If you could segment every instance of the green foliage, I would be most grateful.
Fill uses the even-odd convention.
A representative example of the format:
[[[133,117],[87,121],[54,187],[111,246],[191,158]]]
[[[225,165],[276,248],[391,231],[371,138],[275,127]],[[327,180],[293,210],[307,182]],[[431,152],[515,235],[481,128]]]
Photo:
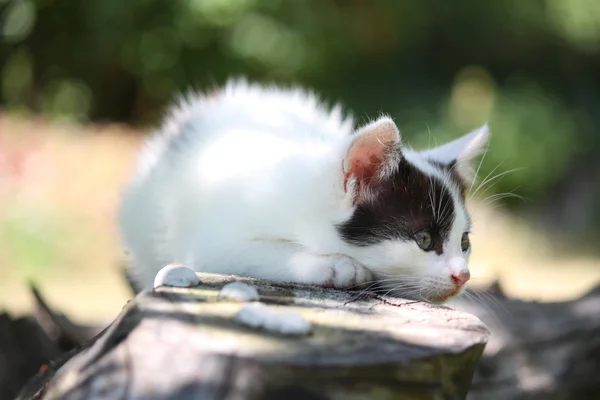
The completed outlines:
[[[488,193],[516,190],[520,194],[540,200],[567,175],[577,158],[599,153],[600,98],[600,2],[585,0],[556,0],[484,2],[473,0],[442,2],[375,0],[307,0],[303,1],[265,0],[82,0],[0,0],[1,35],[0,70],[2,81],[0,102],[9,110],[26,109],[66,118],[125,121],[145,125],[155,122],[174,95],[191,87],[199,90],[210,89],[232,75],[244,75],[254,80],[302,83],[313,87],[329,101],[341,101],[360,116],[372,117],[383,111],[395,117],[405,137],[416,146],[447,139],[489,120],[493,134],[492,147],[481,168],[484,177],[502,161],[499,171],[522,167],[519,172],[504,175]]]
[[[60,251],[57,246],[58,242],[55,238],[60,236],[61,229],[59,225],[46,215],[34,215],[27,209],[27,213],[13,214],[0,220],[0,242],[3,246],[3,253],[8,259],[11,265],[18,266],[25,275],[32,276],[40,275],[49,266],[60,265],[59,258]]]

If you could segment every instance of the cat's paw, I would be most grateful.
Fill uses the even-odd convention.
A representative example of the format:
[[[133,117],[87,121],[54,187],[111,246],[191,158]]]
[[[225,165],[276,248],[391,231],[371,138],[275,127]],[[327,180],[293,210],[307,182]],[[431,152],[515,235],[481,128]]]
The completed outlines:
[[[296,280],[300,282],[313,284],[325,287],[333,287],[339,289],[360,288],[373,279],[372,273],[357,261],[347,256],[341,255],[316,255],[304,253],[294,256],[293,263],[293,273]]]

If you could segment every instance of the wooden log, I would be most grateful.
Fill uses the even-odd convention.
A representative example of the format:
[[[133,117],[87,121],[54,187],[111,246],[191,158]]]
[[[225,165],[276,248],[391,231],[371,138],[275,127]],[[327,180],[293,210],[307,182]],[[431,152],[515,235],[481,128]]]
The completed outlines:
[[[381,296],[225,275],[199,274],[201,285],[191,288],[164,287],[139,293],[105,331],[40,375],[25,388],[19,398],[70,399],[124,398],[133,399],[465,399],[475,367],[488,339],[488,330],[476,317],[441,306]],[[233,280],[257,287],[263,307],[223,297],[222,288]]]

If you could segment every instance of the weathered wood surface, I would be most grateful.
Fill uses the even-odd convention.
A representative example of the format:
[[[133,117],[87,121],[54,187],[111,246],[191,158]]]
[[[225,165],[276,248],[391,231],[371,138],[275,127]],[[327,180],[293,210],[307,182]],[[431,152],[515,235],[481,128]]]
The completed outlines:
[[[507,298],[499,288],[492,289],[475,301],[470,296],[452,304],[460,309],[475,314],[489,326],[492,334],[475,372],[475,377],[468,396],[468,400],[557,399],[600,399],[600,381],[597,377],[597,372],[600,368],[600,286],[575,301],[555,303],[539,303]],[[59,350],[69,350],[83,338],[87,342],[92,334],[99,331],[99,327],[81,327],[49,309],[39,294],[34,291],[39,309],[35,316],[48,337],[43,334],[33,318],[12,320],[6,316],[0,317],[0,356],[8,367],[0,372],[0,399],[13,398],[23,382],[44,363],[55,356]],[[36,377],[28,386],[23,398],[32,398],[48,379],[74,352],[60,356],[48,365],[47,372]]]
[[[20,398],[72,399],[333,399],[465,399],[476,364],[488,338],[488,331],[476,317],[441,306],[372,295],[357,297],[357,293],[222,275],[200,274],[202,284],[195,288],[162,288],[141,293],[125,307],[120,315],[106,330],[73,355],[64,356],[25,388]],[[241,325],[233,317],[242,304],[218,297],[219,288],[235,279],[257,286],[262,302],[278,309],[295,310],[313,324],[313,331],[304,337],[269,333]]]
[[[464,299],[454,304],[457,309],[477,315],[489,328],[492,334],[479,363],[467,400],[600,400],[600,380],[598,376],[600,369],[600,285],[586,294],[576,300],[564,302],[543,303],[508,298],[503,295],[502,290],[495,290],[493,294],[482,296],[476,301]]]

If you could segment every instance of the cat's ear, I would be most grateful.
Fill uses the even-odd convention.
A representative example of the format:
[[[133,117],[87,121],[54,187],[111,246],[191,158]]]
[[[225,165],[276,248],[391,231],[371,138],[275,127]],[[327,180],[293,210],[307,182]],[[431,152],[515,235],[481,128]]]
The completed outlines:
[[[431,160],[453,169],[465,183],[471,182],[475,174],[473,170],[472,159],[482,153],[488,142],[489,138],[489,126],[486,124],[457,139],[442,145],[438,147],[421,152],[421,155]]]
[[[398,146],[400,142],[399,130],[390,117],[382,117],[377,120],[359,129],[353,137],[347,149],[343,167],[345,190],[356,190],[357,199],[368,195],[373,184],[385,177],[386,173],[392,170],[395,162],[399,157]],[[347,187],[347,182],[352,182],[352,188]]]

